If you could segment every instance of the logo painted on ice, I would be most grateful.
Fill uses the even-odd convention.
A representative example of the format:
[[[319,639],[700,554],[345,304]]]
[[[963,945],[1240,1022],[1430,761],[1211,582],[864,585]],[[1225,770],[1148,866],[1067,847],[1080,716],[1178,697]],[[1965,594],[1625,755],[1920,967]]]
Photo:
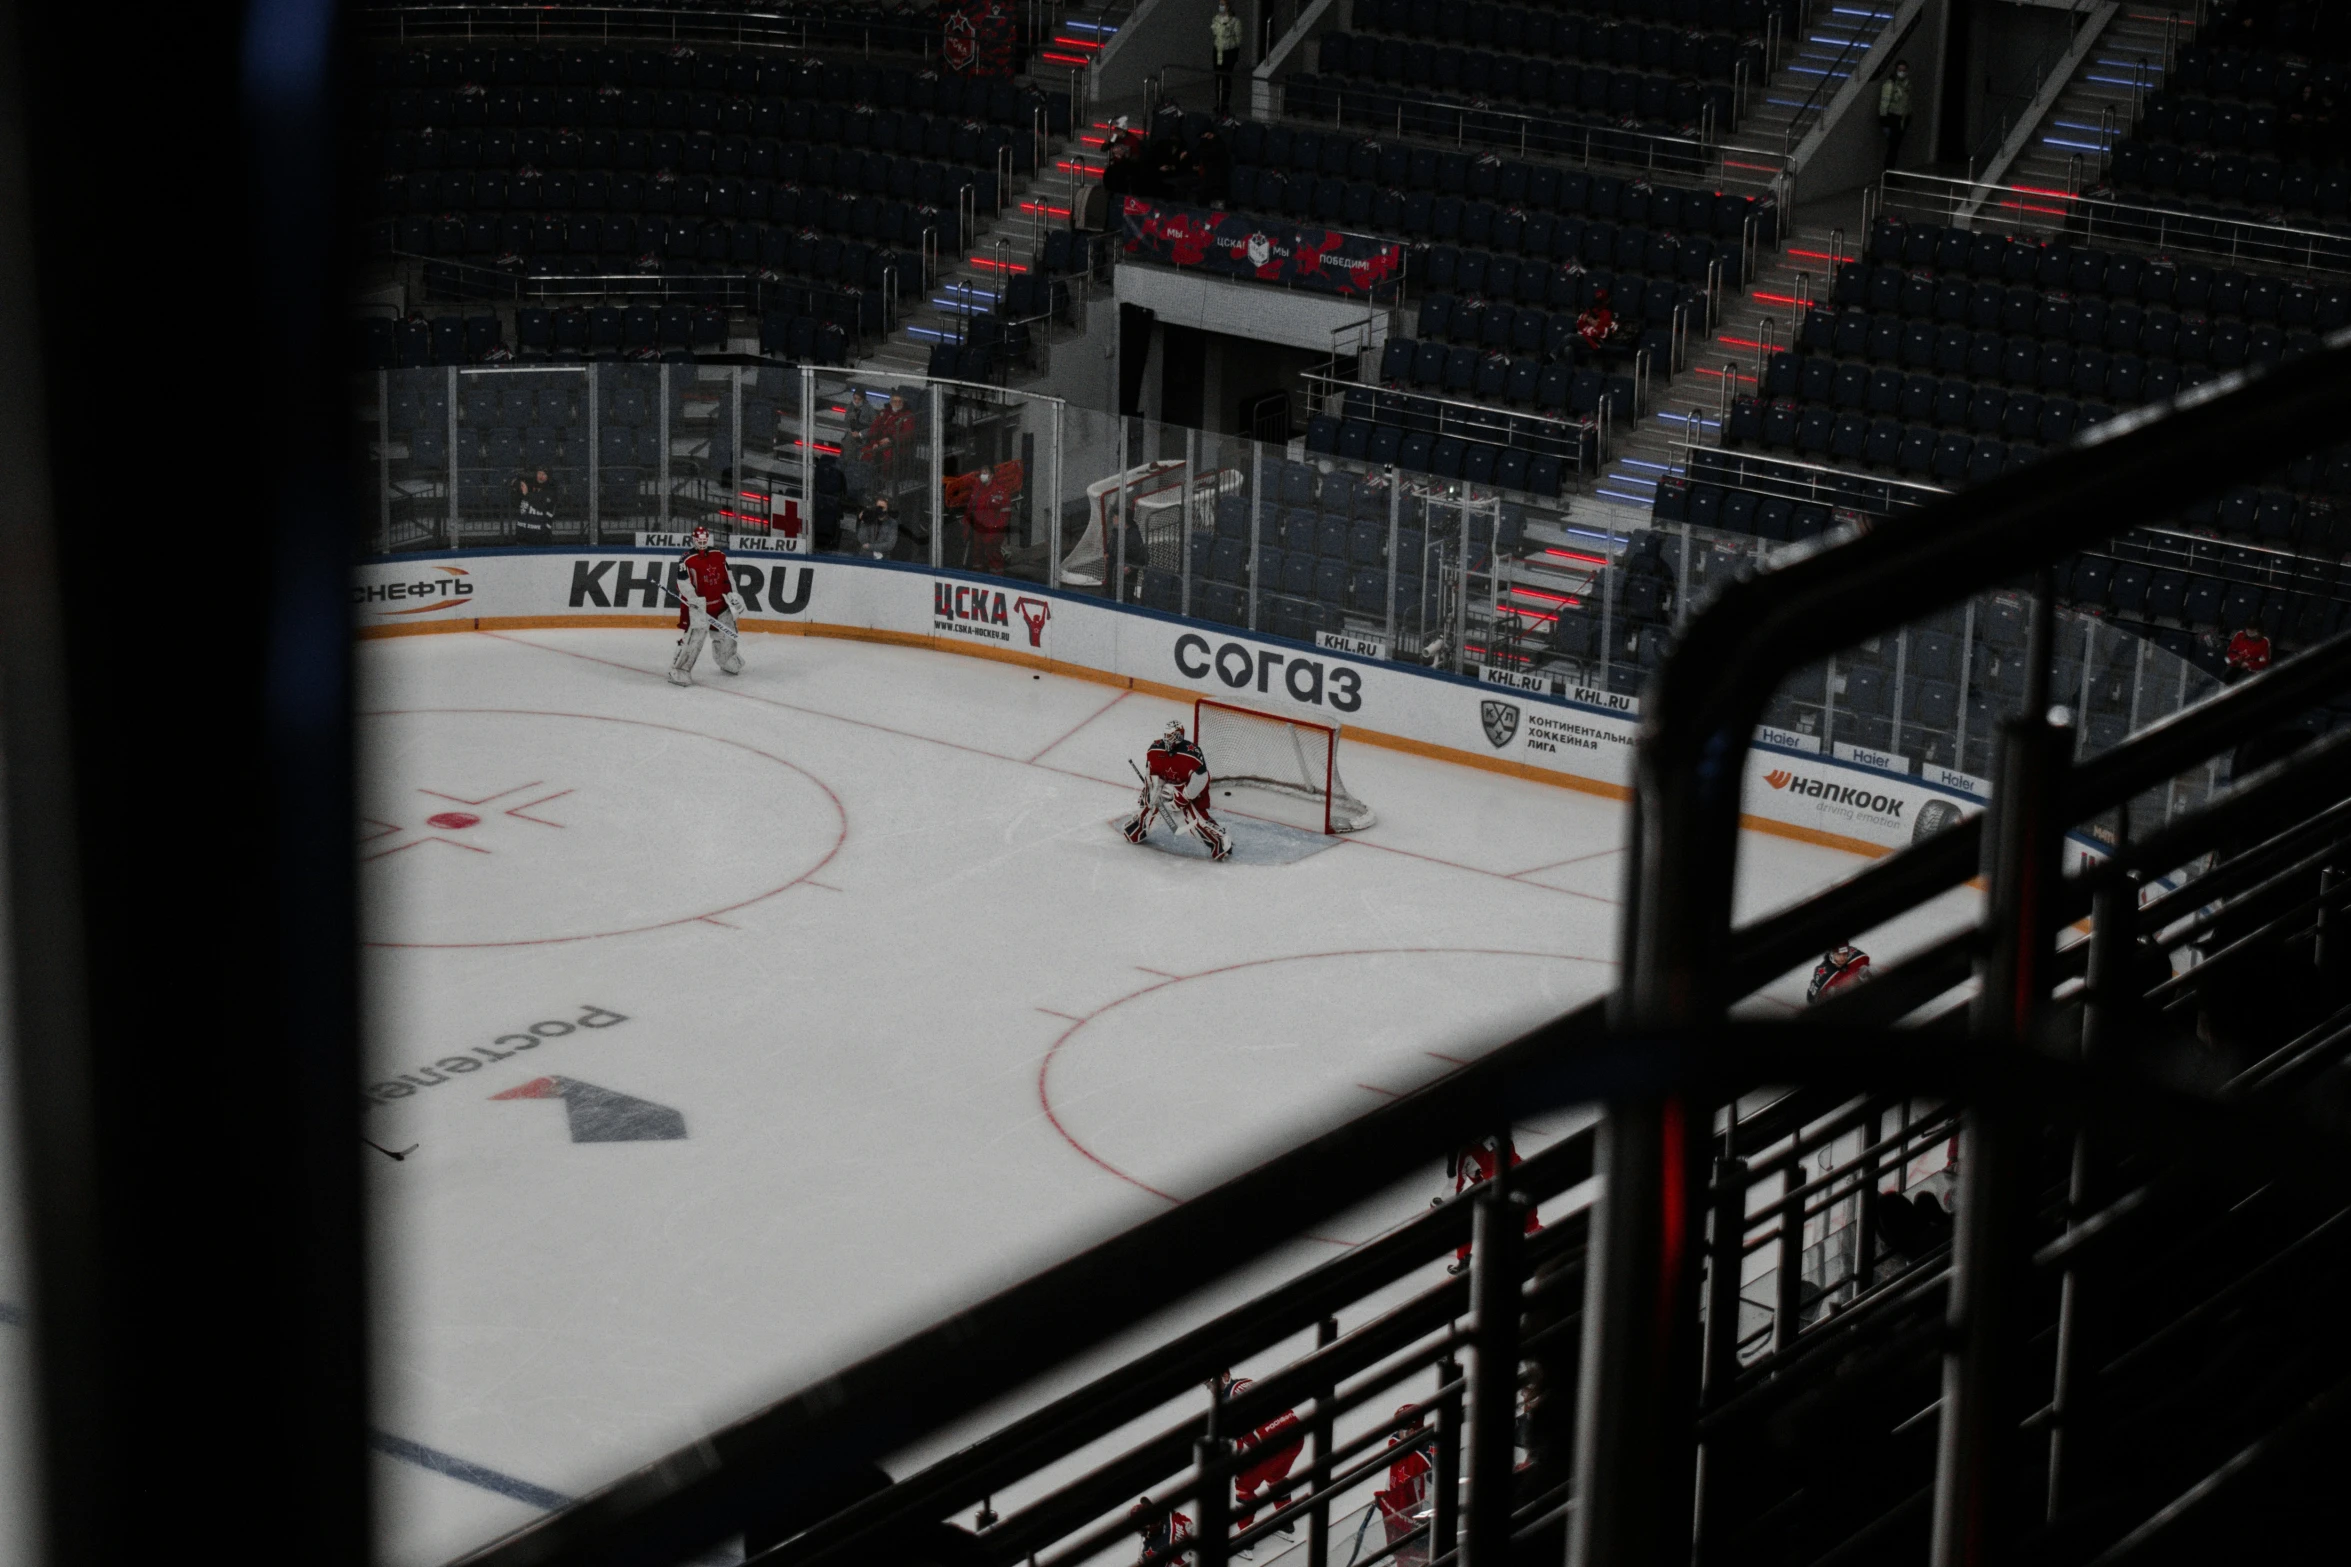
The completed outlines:
[[[1051,617],[1051,602],[1024,596],[1014,601],[1013,610],[1027,626],[1030,647],[1042,648],[1045,629]]]
[[[685,1119],[680,1111],[616,1091],[562,1076],[542,1076],[517,1087],[489,1096],[494,1100],[558,1099],[565,1103],[570,1140],[576,1143],[664,1140],[679,1140],[687,1137]]]
[[[1486,736],[1493,747],[1499,749],[1505,747],[1515,735],[1519,727],[1521,711],[1516,704],[1495,700],[1483,700],[1481,704],[1481,718]]]
[[[473,1046],[470,1054],[440,1058],[429,1066],[420,1066],[364,1090],[363,1107],[368,1107],[412,1096],[421,1090],[446,1084],[456,1076],[478,1071],[487,1065],[509,1060],[518,1052],[534,1049],[546,1041],[570,1035],[576,1031],[605,1029],[630,1021],[628,1016],[599,1006],[580,1004],[579,1016],[571,1019],[553,1018],[531,1023],[525,1028],[494,1037],[491,1046]]]

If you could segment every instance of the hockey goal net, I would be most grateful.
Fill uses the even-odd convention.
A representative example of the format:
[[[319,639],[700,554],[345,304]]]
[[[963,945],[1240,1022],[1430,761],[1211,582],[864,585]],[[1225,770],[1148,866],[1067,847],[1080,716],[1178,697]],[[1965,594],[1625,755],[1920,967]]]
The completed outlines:
[[[1206,756],[1211,777],[1217,787],[1257,787],[1308,801],[1321,808],[1325,833],[1357,832],[1375,824],[1376,816],[1365,803],[1347,791],[1336,764],[1341,731],[1338,726],[1268,714],[1203,697],[1195,701],[1194,739]]]

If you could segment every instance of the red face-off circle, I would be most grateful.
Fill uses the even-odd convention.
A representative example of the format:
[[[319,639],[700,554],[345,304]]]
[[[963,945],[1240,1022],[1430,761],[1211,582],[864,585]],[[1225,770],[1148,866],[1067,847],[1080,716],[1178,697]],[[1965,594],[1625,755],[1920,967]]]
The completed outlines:
[[[442,830],[461,830],[478,825],[480,818],[474,814],[458,811],[450,811],[431,816],[427,820],[427,825]]]

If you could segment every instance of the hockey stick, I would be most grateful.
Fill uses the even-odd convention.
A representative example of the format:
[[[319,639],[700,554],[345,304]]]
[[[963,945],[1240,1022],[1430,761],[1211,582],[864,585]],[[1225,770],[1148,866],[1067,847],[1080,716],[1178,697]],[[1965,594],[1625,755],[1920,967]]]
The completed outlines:
[[[362,1135],[361,1140],[375,1150],[396,1162],[404,1161],[407,1155],[416,1151],[422,1145],[413,1143],[406,1149],[396,1152],[385,1147]]]
[[[1378,1510],[1376,1504],[1366,1509],[1363,1520],[1358,1529],[1348,1560],[1348,1567],[1352,1567],[1360,1557],[1362,1544],[1370,1523]]]

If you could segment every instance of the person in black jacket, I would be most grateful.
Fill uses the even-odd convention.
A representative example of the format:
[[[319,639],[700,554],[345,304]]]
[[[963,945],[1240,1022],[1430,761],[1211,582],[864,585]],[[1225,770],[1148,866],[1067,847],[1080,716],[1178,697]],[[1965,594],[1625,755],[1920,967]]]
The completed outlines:
[[[544,543],[553,541],[555,511],[558,498],[558,488],[545,468],[541,467],[529,473],[517,476],[512,482],[511,491],[517,503],[516,540],[522,543]]]
[[[1222,208],[1229,195],[1232,162],[1230,151],[1221,135],[1212,127],[1201,132],[1190,153],[1196,180],[1194,200],[1203,205]]]

